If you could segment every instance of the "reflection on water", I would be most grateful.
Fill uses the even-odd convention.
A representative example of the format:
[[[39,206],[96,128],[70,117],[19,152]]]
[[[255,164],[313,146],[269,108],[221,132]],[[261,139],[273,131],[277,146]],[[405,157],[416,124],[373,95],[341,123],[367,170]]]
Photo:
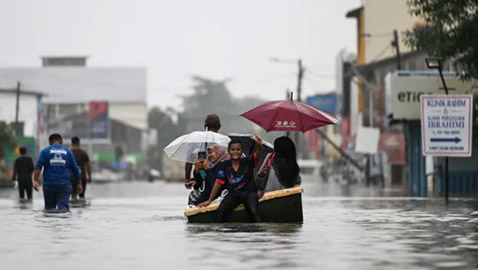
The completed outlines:
[[[316,183],[305,183],[305,192],[303,198],[304,224],[188,224],[183,212],[188,192],[179,184],[130,182],[117,184],[89,185],[87,201],[74,201],[71,206],[71,213],[44,213],[41,193],[35,193],[33,201],[19,201],[14,190],[0,190],[0,259],[3,269],[150,269],[286,269],[296,268],[305,269],[470,269],[478,267],[478,201],[470,199],[452,199],[448,206],[440,199],[424,199],[373,197],[380,195],[380,191],[363,188],[347,187],[346,192]],[[346,197],[347,193],[363,197]]]

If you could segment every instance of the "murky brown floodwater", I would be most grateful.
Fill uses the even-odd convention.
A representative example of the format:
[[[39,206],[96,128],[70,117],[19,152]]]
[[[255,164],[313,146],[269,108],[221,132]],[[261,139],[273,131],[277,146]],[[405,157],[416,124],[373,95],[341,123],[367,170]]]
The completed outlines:
[[[304,183],[303,207],[305,220],[303,224],[210,224],[202,225],[188,224],[183,214],[187,192],[180,184],[128,182],[117,184],[93,184],[88,187],[89,205],[79,205],[66,214],[47,214],[42,211],[43,205],[41,194],[36,193],[32,204],[18,202],[16,190],[0,189],[0,262],[3,269],[234,269],[469,269],[478,268],[478,201],[469,199],[453,199],[447,207],[441,199],[422,199],[374,197],[345,197],[349,195],[379,196],[381,192],[352,188],[341,188],[331,191],[330,187],[312,183]]]

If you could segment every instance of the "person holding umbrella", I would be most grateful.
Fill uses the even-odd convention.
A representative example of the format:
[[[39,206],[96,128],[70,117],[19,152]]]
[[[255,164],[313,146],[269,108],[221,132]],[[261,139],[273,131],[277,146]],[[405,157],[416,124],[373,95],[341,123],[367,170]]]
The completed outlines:
[[[208,131],[215,132],[217,133],[221,127],[220,119],[218,115],[216,114],[209,114],[208,116],[207,114],[204,124],[204,128]],[[195,179],[191,179],[191,172],[194,164],[186,162],[185,165],[185,177],[184,184],[187,189],[194,188],[195,183],[197,182],[193,180]]]
[[[195,185],[199,185],[199,196],[196,195],[195,190],[191,191],[190,198],[189,205],[197,205],[209,199],[210,194],[213,186],[215,182],[217,173],[218,173],[219,163],[230,158],[229,154],[227,152],[226,148],[219,144],[215,144],[208,147],[208,159],[202,158],[197,159],[194,170],[194,177]],[[200,170],[204,170],[204,175],[200,174]],[[216,194],[215,199],[220,194]],[[191,196],[195,193],[196,197]]]
[[[262,151],[262,139],[254,133],[254,139],[257,144],[257,149],[255,153],[249,157],[241,158],[243,152],[240,140],[230,140],[228,147],[228,152],[230,156],[230,160],[226,160],[219,165],[216,182],[215,182],[208,200],[198,205],[200,207],[204,207],[210,204],[218,193],[223,184],[227,188],[228,192],[227,196],[222,200],[217,210],[217,222],[224,222],[226,218],[239,204],[243,204],[248,215],[253,222],[260,222],[261,220],[258,214],[258,197],[257,190],[254,183],[254,177],[253,172],[255,167],[259,165],[257,157],[261,155]]]

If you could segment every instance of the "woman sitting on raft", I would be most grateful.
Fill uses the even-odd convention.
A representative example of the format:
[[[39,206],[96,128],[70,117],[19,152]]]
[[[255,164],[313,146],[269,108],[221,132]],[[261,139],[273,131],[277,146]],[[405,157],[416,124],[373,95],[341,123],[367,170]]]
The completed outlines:
[[[211,191],[216,179],[218,164],[223,161],[230,159],[230,157],[225,148],[221,145],[215,144],[208,147],[208,161],[204,158],[200,158],[195,162],[194,176],[195,182],[194,186],[198,187],[198,189],[191,192],[189,204],[192,205],[197,205],[209,199]],[[217,194],[214,199],[220,195],[221,194]]]
[[[296,149],[294,143],[290,138],[284,136],[277,138],[274,142],[274,152],[268,154],[265,159],[263,164],[261,167],[261,172],[265,167],[270,167],[268,179],[263,192],[267,192],[281,189],[290,188],[301,183],[300,170],[296,158]]]

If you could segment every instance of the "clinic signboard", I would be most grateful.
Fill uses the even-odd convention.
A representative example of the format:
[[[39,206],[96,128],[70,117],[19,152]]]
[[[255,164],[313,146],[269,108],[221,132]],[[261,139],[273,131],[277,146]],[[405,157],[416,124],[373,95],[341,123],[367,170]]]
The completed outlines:
[[[109,137],[108,109],[108,102],[104,101],[91,101],[89,104],[89,118],[90,134],[89,138],[92,140],[107,140]]]
[[[442,81],[439,76],[405,76],[394,73],[391,78],[391,89],[392,111],[394,120],[395,119],[420,120],[420,97],[423,95],[440,95],[445,94]],[[447,76],[445,78],[448,90],[450,95],[473,94],[478,92],[478,81],[462,81],[459,77],[451,76]]]
[[[468,157],[472,155],[472,126],[473,112],[472,108],[473,102],[473,95],[421,95],[421,112],[422,140],[423,154],[431,156],[443,156]]]

